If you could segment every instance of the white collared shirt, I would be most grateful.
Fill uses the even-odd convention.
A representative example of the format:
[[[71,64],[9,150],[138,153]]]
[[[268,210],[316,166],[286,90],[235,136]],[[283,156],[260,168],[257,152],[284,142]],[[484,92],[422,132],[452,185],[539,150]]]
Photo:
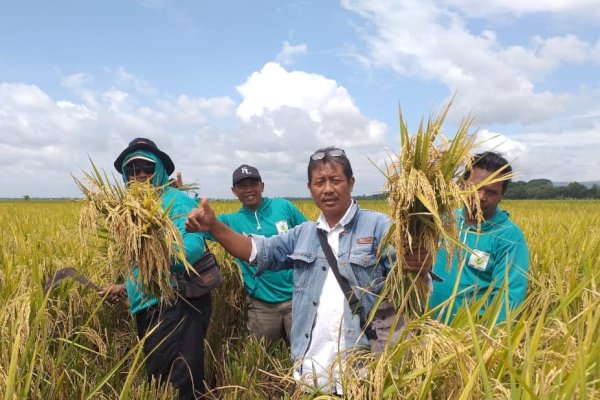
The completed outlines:
[[[344,310],[349,307],[345,296],[331,268],[329,268],[319,300],[316,317],[311,337],[311,341],[306,353],[299,367],[294,369],[294,378],[312,387],[317,386],[324,392],[342,394],[340,363],[339,355],[347,349],[344,336]],[[358,208],[356,203],[353,201],[340,221],[335,226],[330,227],[322,213],[317,220],[317,228],[327,232],[327,240],[336,258],[339,250],[339,236],[344,230],[344,226],[349,223],[354,216]]]

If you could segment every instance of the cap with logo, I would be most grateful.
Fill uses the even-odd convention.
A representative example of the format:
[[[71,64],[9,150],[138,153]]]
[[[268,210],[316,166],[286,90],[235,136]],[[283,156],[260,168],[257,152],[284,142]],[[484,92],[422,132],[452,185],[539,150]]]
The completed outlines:
[[[257,169],[254,167],[244,164],[236,168],[233,173],[232,178],[233,185],[244,179],[250,178],[255,179],[262,181],[262,179]]]

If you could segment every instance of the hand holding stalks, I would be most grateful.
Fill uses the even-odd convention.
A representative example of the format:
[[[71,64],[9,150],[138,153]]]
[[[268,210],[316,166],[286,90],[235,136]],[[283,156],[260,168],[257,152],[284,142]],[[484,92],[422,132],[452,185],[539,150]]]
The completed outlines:
[[[97,294],[103,298],[103,299],[111,304],[115,304],[126,298],[126,293],[124,289],[124,284],[115,284],[108,287],[97,290]]]
[[[427,250],[420,248],[419,250],[414,252],[412,251],[406,254],[402,267],[404,271],[408,272],[417,273],[421,276],[425,276],[431,272],[433,264],[431,254]]]

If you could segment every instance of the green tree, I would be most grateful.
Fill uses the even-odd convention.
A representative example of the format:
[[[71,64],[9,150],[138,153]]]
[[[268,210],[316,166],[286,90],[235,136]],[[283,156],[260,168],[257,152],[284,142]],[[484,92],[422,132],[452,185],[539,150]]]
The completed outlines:
[[[586,186],[580,183],[576,182],[570,182],[567,186],[563,188],[564,197],[570,198],[574,198],[578,199],[585,198],[589,196],[589,191]]]

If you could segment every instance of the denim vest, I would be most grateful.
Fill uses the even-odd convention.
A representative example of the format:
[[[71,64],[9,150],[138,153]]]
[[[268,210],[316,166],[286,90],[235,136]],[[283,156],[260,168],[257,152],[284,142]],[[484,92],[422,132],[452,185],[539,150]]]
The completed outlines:
[[[288,268],[294,268],[294,290],[292,300],[291,352],[294,361],[298,361],[307,352],[312,336],[312,329],[317,314],[318,304],[329,266],[318,239],[316,224],[311,221],[297,226],[286,233],[267,238],[260,236],[253,236],[257,250],[257,255],[254,263],[258,266],[257,275],[268,269],[273,270]],[[366,319],[375,302],[396,257],[392,246],[384,252],[381,258],[377,260],[377,250],[380,242],[388,230],[390,223],[388,216],[378,212],[358,208],[354,216],[339,236],[338,267],[341,275],[347,279],[355,294],[361,301],[362,318]],[[357,324],[348,323],[353,318],[346,306],[344,332],[345,342],[349,347],[353,345],[369,347],[368,339],[354,328]]]

